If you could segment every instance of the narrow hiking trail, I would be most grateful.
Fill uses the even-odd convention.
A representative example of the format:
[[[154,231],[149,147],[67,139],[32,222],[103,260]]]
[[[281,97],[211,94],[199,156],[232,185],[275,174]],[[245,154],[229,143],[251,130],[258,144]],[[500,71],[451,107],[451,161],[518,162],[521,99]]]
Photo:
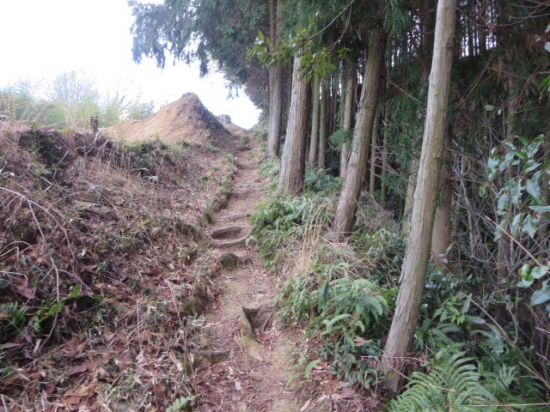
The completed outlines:
[[[218,258],[238,256],[238,265],[233,268],[217,268],[218,276],[215,281],[220,294],[206,311],[208,351],[221,356],[211,356],[209,360],[200,364],[196,372],[201,388],[207,390],[197,411],[210,412],[226,411],[275,412],[292,412],[300,410],[300,402],[286,386],[290,374],[288,350],[293,347],[298,335],[282,331],[274,324],[275,316],[272,305],[277,291],[276,279],[262,265],[255,248],[243,244],[217,250]],[[232,195],[225,208],[217,212],[208,233],[213,236],[221,229],[232,228],[227,235],[223,233],[217,238],[226,241],[241,237],[249,231],[250,225],[248,217],[254,210],[255,205],[265,193],[265,182],[258,173],[258,150],[246,151],[236,150],[238,170],[234,179]],[[247,317],[243,308],[260,310],[252,322],[256,332],[252,337],[247,322],[253,316]]]

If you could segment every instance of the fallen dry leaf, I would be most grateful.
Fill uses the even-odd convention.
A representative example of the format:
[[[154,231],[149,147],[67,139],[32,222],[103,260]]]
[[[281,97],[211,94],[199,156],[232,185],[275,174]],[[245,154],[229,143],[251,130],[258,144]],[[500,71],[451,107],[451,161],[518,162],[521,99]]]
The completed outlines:
[[[348,387],[344,387],[341,391],[341,396],[348,398],[354,397],[356,394],[356,393],[352,388]]]
[[[72,405],[76,405],[80,404],[81,398],[82,397],[70,395],[72,396],[67,396],[63,397],[62,402],[64,404]]]
[[[267,342],[271,340],[271,335],[268,335],[270,334],[263,332],[261,332],[257,334],[257,340],[263,343]]]
[[[358,336],[355,336],[354,338],[355,346],[364,346],[366,344],[371,342],[371,340],[366,340]]]
[[[151,274],[155,276],[159,276],[161,273],[160,269],[158,267],[150,265],[149,267],[150,273]]]
[[[300,408],[300,412],[302,412],[306,410],[309,406],[309,403],[310,405],[312,399],[311,398]]]
[[[96,272],[94,270],[96,269],[98,265],[96,264],[94,265],[89,265],[83,266],[81,272],[85,272],[94,273]]]
[[[34,299],[35,297],[35,288],[20,288],[16,289],[16,291],[18,294],[28,299]]]
[[[40,386],[42,390],[46,395],[47,398],[51,397],[54,394],[56,387],[54,384],[50,383],[41,383],[41,386]]]
[[[156,398],[163,398],[166,393],[166,386],[163,384],[159,383],[153,385],[153,393]]]
[[[89,367],[85,362],[85,364],[73,366],[74,367],[69,368],[68,373],[67,373],[69,376],[86,372],[89,368]]]

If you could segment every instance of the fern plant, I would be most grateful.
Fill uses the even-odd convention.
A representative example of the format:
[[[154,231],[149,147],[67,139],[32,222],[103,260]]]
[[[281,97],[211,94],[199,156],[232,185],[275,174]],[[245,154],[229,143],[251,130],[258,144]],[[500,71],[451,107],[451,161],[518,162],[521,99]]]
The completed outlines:
[[[338,193],[340,192],[343,181],[342,177],[333,176],[329,174],[328,175],[324,169],[316,169],[312,167],[307,167],[304,179],[304,183],[305,189],[309,191],[327,194],[330,193]]]
[[[166,410],[166,412],[192,411],[191,410],[191,406],[190,402],[196,397],[192,396],[183,396],[181,397],[176,399]]]
[[[351,384],[357,384],[368,389],[373,383],[378,381],[378,373],[374,368],[370,368],[362,358],[364,356],[379,356],[381,352],[380,348],[383,328],[378,327],[382,323],[386,323],[389,312],[388,299],[391,299],[391,293],[379,287],[376,283],[363,278],[355,279],[344,277],[330,282],[326,281],[321,286],[318,296],[318,308],[320,315],[311,322],[307,330],[312,334],[320,330],[320,335],[326,339],[321,355],[327,359],[332,359],[331,371]]]
[[[19,331],[25,326],[27,322],[26,314],[27,306],[22,306],[20,307],[18,302],[9,302],[0,304],[0,314],[5,314],[0,317],[0,324],[1,326],[1,321],[4,317],[9,324],[8,327],[2,327],[2,333],[0,334],[0,338],[4,339],[7,337],[3,334],[8,334],[14,331]]]
[[[535,393],[521,398],[511,395],[511,389],[519,379],[517,367],[502,366],[497,373],[484,372],[481,365],[475,358],[465,356],[465,352],[455,352],[452,347],[439,352],[434,359],[440,363],[433,366],[429,373],[416,372],[411,375],[411,380],[403,393],[387,405],[390,412],[430,411],[455,411],[459,412],[498,411],[511,410],[518,411],[541,411],[547,407],[530,403],[539,400]]]
[[[395,400],[390,402],[388,410],[392,412],[429,411],[479,411],[481,405],[492,405],[497,404],[496,399],[484,387],[480,381],[480,375],[472,358],[465,357],[463,351],[454,354],[439,365],[435,366],[428,374],[416,372],[411,375],[411,381],[404,392]]]

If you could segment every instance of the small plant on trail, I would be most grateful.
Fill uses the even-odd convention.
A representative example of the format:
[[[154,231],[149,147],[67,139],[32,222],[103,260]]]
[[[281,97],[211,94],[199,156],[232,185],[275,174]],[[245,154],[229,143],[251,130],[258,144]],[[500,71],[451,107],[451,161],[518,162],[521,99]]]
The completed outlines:
[[[166,412],[192,411],[191,410],[191,401],[196,397],[190,396],[182,396],[174,401],[166,410]]]

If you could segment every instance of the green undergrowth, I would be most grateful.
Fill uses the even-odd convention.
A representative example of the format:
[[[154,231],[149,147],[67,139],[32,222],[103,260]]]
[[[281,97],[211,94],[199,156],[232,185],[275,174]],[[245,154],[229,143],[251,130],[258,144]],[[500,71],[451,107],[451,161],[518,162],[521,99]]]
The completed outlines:
[[[303,331],[304,342],[296,352],[295,379],[303,383],[314,382],[319,371],[328,372],[360,391],[379,391],[382,377],[379,366],[395,305],[407,240],[400,234],[397,222],[367,194],[362,195],[352,236],[343,241],[337,240],[330,229],[338,199],[340,180],[315,170],[308,170],[304,194],[293,197],[280,196],[276,191],[259,205],[251,219],[260,254],[265,264],[282,282],[278,298],[279,320],[288,327],[295,327]],[[414,372],[410,382],[400,397],[388,405],[391,410],[508,410],[506,404],[512,405],[509,410],[543,410],[534,404],[544,403],[544,376],[535,366],[513,322],[507,321],[509,301],[487,291],[493,288],[486,279],[453,274],[453,264],[443,267],[429,266],[413,347],[406,373]],[[261,166],[264,176],[272,177],[272,186],[276,188],[277,162],[272,160]]]

